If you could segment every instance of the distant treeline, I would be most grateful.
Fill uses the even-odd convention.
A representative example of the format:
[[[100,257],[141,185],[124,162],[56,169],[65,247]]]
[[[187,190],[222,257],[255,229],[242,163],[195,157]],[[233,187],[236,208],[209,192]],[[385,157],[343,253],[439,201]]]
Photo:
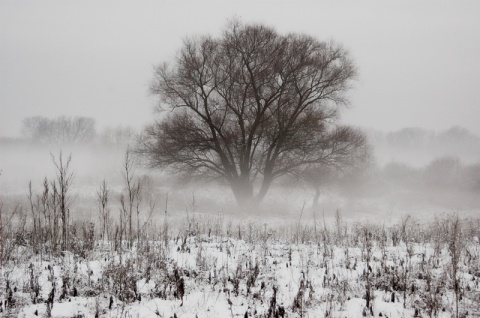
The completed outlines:
[[[375,193],[379,193],[393,189],[407,189],[410,191],[434,191],[441,190],[480,193],[480,161],[470,164],[463,163],[459,158],[451,156],[446,156],[433,159],[427,164],[418,168],[408,164],[396,161],[393,161],[381,167],[374,163],[357,167],[347,172],[326,168],[311,175],[305,179],[308,184],[319,191],[322,188],[335,188],[341,191],[364,193],[368,192]]]
[[[317,191],[317,199],[321,190],[330,188],[345,192],[349,195],[356,195],[368,194],[380,195],[384,193],[404,191],[422,193],[443,193],[447,197],[459,192],[475,196],[480,198],[480,138],[463,127],[454,127],[438,133],[415,127],[387,133],[373,130],[366,130],[367,137],[373,149],[372,161],[354,168],[347,171],[339,171],[326,167],[304,176],[304,180]]]
[[[433,190],[437,189],[458,190],[467,190],[480,191],[480,162],[472,164],[463,164],[458,158],[446,156],[432,160],[429,164],[422,168],[414,168],[406,164],[394,162],[387,164],[382,170],[383,177],[387,182],[411,188],[420,187],[425,187]]]
[[[369,140],[373,147],[378,158],[382,163],[386,163],[390,161],[401,161],[419,166],[425,165],[433,159],[439,157],[450,156],[459,157],[462,161],[475,162],[480,161],[480,138],[463,127],[456,126],[444,131],[435,132],[416,127],[402,129],[398,131],[386,133],[373,130],[366,130]]]
[[[62,116],[54,118],[49,118],[41,116],[26,117],[22,122],[21,139],[11,140],[13,142],[18,142],[25,141],[46,144],[66,145],[67,144],[71,145],[97,143],[105,144],[124,145],[134,142],[136,133],[131,127],[118,126],[106,128],[99,132],[97,131],[95,119],[81,116],[73,117]]]

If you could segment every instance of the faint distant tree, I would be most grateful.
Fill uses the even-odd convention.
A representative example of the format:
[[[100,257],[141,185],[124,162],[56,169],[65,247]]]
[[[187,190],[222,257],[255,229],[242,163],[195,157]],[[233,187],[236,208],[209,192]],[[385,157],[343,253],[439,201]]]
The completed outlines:
[[[479,191],[480,194],[480,162],[479,162],[475,164],[471,164],[464,167],[461,172],[461,181],[464,187],[469,190],[478,191]]]
[[[23,119],[21,132],[24,137],[36,141],[41,141],[45,135],[49,135],[50,134],[46,131],[48,126],[49,126],[47,118],[39,116],[35,116],[33,117],[28,117]]]
[[[27,138],[38,142],[55,143],[64,144],[87,143],[93,141],[96,135],[95,122],[94,118],[82,117],[66,117],[64,116],[53,119],[46,118],[41,116],[36,116],[23,119],[22,132],[23,136]]]
[[[411,185],[416,182],[420,181],[419,175],[419,171],[416,169],[403,163],[391,162],[386,164],[382,170],[384,176],[386,180],[392,183],[396,184]]]
[[[471,133],[470,131],[463,127],[459,126],[455,126],[437,135],[438,143],[449,144],[459,144],[463,146],[466,145],[478,144],[480,142],[480,138]]]
[[[359,130],[350,128],[344,137],[337,136],[337,142],[339,146],[343,147],[343,150],[338,152],[335,156],[331,157],[330,160],[319,163],[307,165],[300,173],[300,177],[315,190],[315,196],[313,200],[313,206],[319,205],[318,204],[322,188],[333,185],[342,178],[357,172],[356,170],[364,167],[372,160],[372,152],[365,134]]]
[[[115,127],[109,127],[105,128],[99,136],[100,141],[102,144],[109,145],[126,146],[130,144],[134,141],[136,134],[134,129],[128,126],[126,127],[120,126]]]
[[[309,167],[303,171],[302,175],[302,179],[311,187],[315,190],[315,195],[312,202],[312,206],[318,206],[322,188],[326,188],[331,185],[338,179],[339,173],[335,168],[328,165],[317,165]]]
[[[451,128],[436,135],[434,142],[436,147],[442,150],[443,153],[447,153],[454,154],[457,156],[462,157],[466,155],[469,156],[477,157],[477,159],[480,154],[480,138],[472,133],[468,130],[460,126],[456,126]]]
[[[139,152],[145,155],[151,167],[166,167],[171,171],[197,177],[216,178],[226,180],[239,204],[257,204],[262,201],[274,180],[291,173],[298,173],[307,165],[334,162],[344,153],[352,149],[352,140],[358,137],[350,127],[337,126],[339,107],[347,103],[346,93],[356,75],[356,69],[348,52],[340,45],[333,42],[323,42],[307,35],[297,34],[281,35],[271,28],[261,25],[247,25],[233,20],[219,38],[205,36],[185,40],[172,66],[166,63],[155,68],[155,75],[151,87],[151,93],[160,97],[157,111],[168,110],[159,120],[147,127],[141,137]]]
[[[405,128],[395,132],[388,133],[386,137],[386,141],[390,146],[406,148],[411,148],[420,147],[428,145],[433,137],[429,132],[423,129],[415,127],[411,127],[409,128]]]
[[[63,126],[60,126],[60,130],[63,134],[62,142],[79,143],[85,143],[93,141],[96,135],[95,122],[94,118],[82,117],[76,117],[72,118],[60,117],[59,122],[63,124]]]
[[[462,167],[458,158],[454,157],[447,156],[433,160],[426,168],[425,166],[424,174],[427,185],[438,188],[441,187],[445,187],[454,186],[459,184],[461,171]]]

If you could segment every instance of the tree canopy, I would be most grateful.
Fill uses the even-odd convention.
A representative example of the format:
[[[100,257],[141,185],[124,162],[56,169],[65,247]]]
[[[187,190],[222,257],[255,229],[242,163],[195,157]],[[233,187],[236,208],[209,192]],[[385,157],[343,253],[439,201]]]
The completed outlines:
[[[159,97],[159,103],[156,108],[161,114],[160,118],[146,128],[141,138],[139,152],[145,154],[151,167],[167,167],[173,172],[208,178],[220,178],[227,181],[238,203],[260,203],[274,180],[285,175],[298,173],[307,166],[318,165],[340,165],[347,162],[367,148],[364,135],[354,128],[338,125],[339,108],[348,103],[346,94],[357,74],[355,66],[347,50],[333,41],[324,42],[303,34],[280,34],[272,28],[257,24],[244,24],[238,21],[230,22],[220,37],[203,36],[185,40],[173,63],[164,63],[156,67],[150,90],[152,94]]]

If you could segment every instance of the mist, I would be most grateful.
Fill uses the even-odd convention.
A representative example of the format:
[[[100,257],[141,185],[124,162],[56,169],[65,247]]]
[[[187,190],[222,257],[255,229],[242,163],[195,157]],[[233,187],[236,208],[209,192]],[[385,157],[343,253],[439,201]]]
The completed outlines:
[[[479,317],[480,271],[480,35],[480,1],[299,1],[145,1],[141,3],[112,1],[5,1],[0,1],[0,291],[0,316],[13,317],[386,317]]]
[[[303,212],[303,217],[312,218],[315,213],[329,217],[340,211],[353,220],[361,218],[386,220],[412,214],[428,219],[437,213],[460,212],[468,214],[477,213],[480,207],[480,138],[462,127],[453,127],[444,131],[433,132],[419,128],[406,128],[400,131],[384,132],[365,128],[373,154],[371,161],[347,173],[335,173],[321,180],[318,187],[320,195],[317,203],[313,202],[317,189],[307,182],[294,176],[280,179],[272,187],[261,205],[253,210],[239,208],[228,185],[220,181],[186,180],[160,169],[149,168],[141,157],[135,155],[134,178],[141,183],[145,207],[154,204],[155,215],[161,216],[167,209],[177,216],[194,212],[223,215],[233,218],[246,217],[282,220],[294,220]],[[7,202],[26,202],[30,181],[34,193],[41,191],[45,177],[50,183],[54,180],[57,172],[54,163],[62,152],[64,159],[71,155],[71,167],[75,177],[72,191],[77,197],[75,206],[75,217],[95,220],[97,192],[104,179],[112,192],[111,203],[118,208],[121,193],[125,190],[124,167],[126,152],[135,148],[136,136],[120,139],[105,138],[115,129],[107,129],[88,142],[73,144],[58,144],[25,138],[0,138],[1,187],[3,200]]]

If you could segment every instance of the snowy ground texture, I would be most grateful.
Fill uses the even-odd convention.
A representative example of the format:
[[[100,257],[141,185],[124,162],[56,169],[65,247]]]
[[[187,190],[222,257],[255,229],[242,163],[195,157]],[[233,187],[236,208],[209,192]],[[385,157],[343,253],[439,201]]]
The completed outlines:
[[[387,317],[480,317],[480,268],[479,219],[460,219],[452,215],[426,224],[407,218],[389,227],[369,224],[346,224],[339,216],[329,224],[322,222],[300,223],[288,226],[252,223],[222,224],[198,215],[175,227],[166,220],[155,228],[146,229],[132,241],[95,240],[93,246],[87,247],[88,236],[72,238],[72,248],[69,252],[52,253],[46,244],[36,255],[27,241],[5,241],[12,247],[2,269],[3,286],[1,311],[4,317]]]

